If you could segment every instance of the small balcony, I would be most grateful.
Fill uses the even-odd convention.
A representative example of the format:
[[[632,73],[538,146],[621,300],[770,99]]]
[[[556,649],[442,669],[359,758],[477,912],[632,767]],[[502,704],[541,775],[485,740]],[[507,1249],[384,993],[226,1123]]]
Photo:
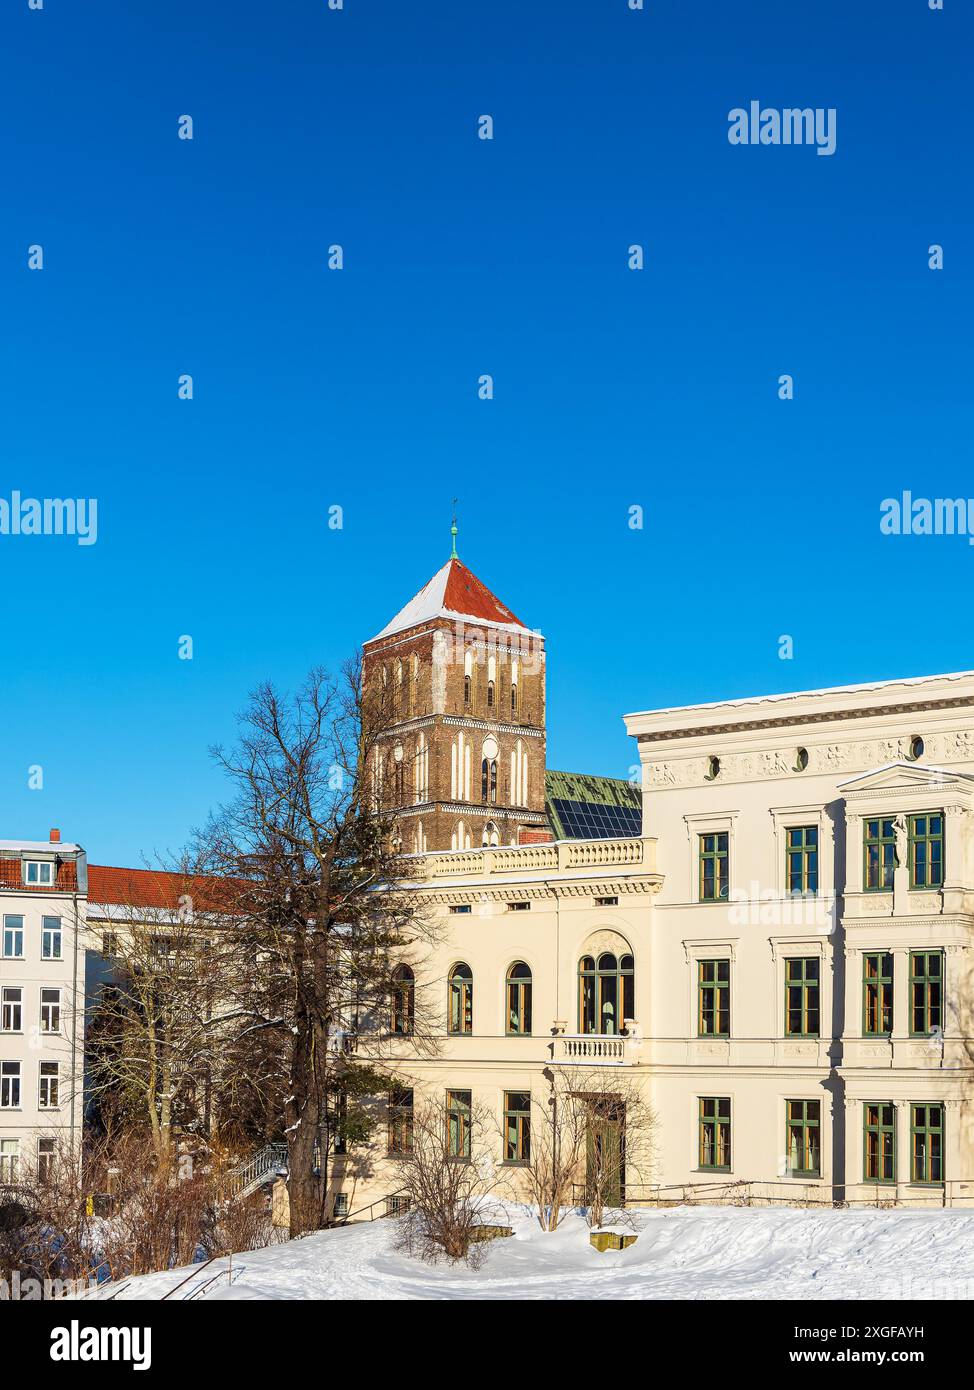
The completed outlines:
[[[633,1034],[558,1034],[551,1040],[551,1062],[556,1065],[573,1066],[611,1067],[633,1065],[637,1062],[641,1039]]]

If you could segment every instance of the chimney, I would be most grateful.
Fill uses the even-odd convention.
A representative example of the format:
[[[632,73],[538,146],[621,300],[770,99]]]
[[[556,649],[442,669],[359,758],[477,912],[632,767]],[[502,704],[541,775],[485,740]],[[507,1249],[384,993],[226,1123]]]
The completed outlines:
[[[59,828],[51,828],[49,836],[50,843],[55,844],[60,842],[61,836]]]

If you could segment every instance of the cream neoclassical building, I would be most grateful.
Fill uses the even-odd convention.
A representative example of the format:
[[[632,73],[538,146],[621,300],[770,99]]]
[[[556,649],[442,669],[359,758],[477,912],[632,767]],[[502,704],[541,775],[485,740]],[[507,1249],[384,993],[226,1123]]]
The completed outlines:
[[[617,785],[548,775],[548,822],[557,835],[603,825],[596,838],[541,838],[536,828],[521,829],[529,843],[483,844],[414,857],[422,910],[440,924],[440,941],[414,983],[433,1000],[438,1050],[425,1058],[410,1046],[409,980],[390,1020],[401,1085],[393,1096],[387,1143],[402,1146],[410,1105],[432,1096],[448,1115],[476,1105],[497,1115],[496,1160],[515,1169],[530,1157],[531,1116],[548,1101],[553,1075],[587,1095],[594,1075],[604,1091],[615,1074],[638,1088],[655,1113],[653,1182],[670,1194],[684,1184],[718,1196],[732,1183],[747,1183],[754,1199],[958,1204],[974,1200],[974,1028],[970,1016],[974,874],[974,672],[648,711],[625,716],[642,770],[642,825],[633,835]],[[358,1207],[392,1191],[392,1171],[375,1151],[364,1165],[351,1154],[335,1178],[339,1207]],[[481,749],[518,736],[506,703],[497,729],[490,708],[440,712],[445,725],[465,734],[476,767]],[[494,814],[488,768],[480,805],[437,800],[439,835],[448,842],[450,815],[467,826],[517,822],[517,808]],[[652,1199],[651,1186],[622,1172],[628,1200]],[[614,818],[601,818],[605,799],[618,804]],[[410,821],[424,814],[423,804],[409,804]],[[409,719],[436,716],[412,706]]]

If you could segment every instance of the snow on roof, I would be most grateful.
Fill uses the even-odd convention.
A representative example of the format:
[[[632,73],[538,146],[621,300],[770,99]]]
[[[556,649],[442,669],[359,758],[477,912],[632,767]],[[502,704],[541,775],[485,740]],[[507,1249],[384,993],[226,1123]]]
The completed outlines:
[[[82,852],[82,846],[75,843],[68,843],[57,841],[0,840],[0,852],[25,852],[29,853],[48,852],[55,854],[75,853]]]
[[[375,641],[440,617],[451,619],[475,619],[478,623],[537,636],[524,626],[516,616],[459,560],[452,557],[371,641]]]
[[[652,715],[674,715],[708,710],[823,697],[886,689],[899,686],[920,686],[945,681],[974,680],[974,671],[967,670],[959,672],[871,681],[863,683],[817,688],[773,694],[764,694],[746,697],[734,697],[716,701],[638,711],[623,718],[637,718]]]

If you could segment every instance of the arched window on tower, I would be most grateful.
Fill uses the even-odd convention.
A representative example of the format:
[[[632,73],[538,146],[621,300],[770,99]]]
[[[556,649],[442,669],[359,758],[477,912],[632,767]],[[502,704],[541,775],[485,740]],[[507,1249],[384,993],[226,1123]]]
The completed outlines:
[[[494,804],[497,799],[497,760],[483,758],[482,763],[482,802]]]
[[[469,707],[472,699],[473,650],[468,647],[465,652],[464,657],[464,704]]]
[[[511,690],[511,712],[512,716],[516,716],[518,709],[518,688],[516,683],[512,683]]]
[[[488,681],[487,686],[487,704],[488,708],[493,708],[495,701],[495,683],[492,681]]]
[[[499,845],[499,833],[496,824],[492,821],[487,821],[484,827],[482,838],[482,843],[483,847],[493,847]]]

